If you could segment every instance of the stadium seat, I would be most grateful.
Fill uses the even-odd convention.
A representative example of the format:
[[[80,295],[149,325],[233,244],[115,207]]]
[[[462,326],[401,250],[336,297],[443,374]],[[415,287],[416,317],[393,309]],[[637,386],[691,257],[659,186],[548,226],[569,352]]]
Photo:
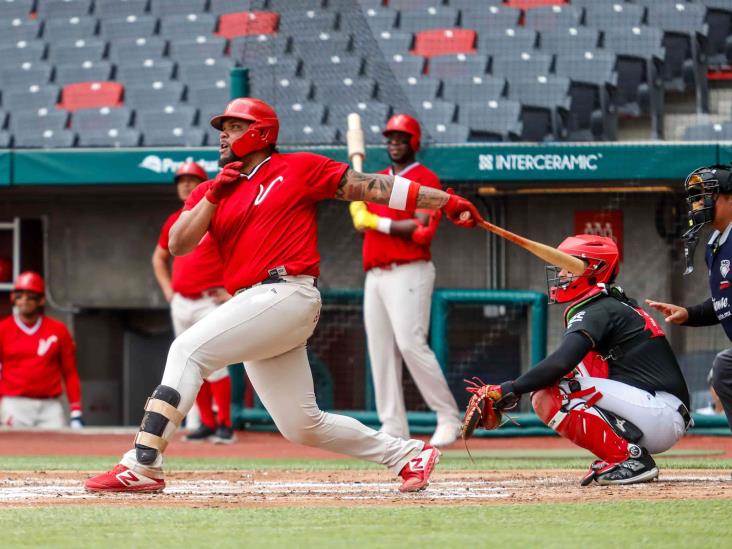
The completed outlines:
[[[475,76],[469,79],[453,80],[448,80],[443,83],[443,97],[447,100],[460,104],[471,102],[478,102],[499,99],[505,95],[507,88],[507,82],[505,78],[485,75],[487,76]]]
[[[508,52],[532,51],[537,43],[538,34],[535,30],[520,28],[508,28],[496,31],[491,30],[480,33],[478,37],[478,51],[483,54],[493,55]]]
[[[567,0],[506,0],[506,4],[511,7],[514,7],[519,9],[526,10],[533,8],[544,6],[561,5],[568,3]]]
[[[178,37],[186,37],[207,36],[213,34],[216,26],[216,18],[210,14],[202,13],[190,13],[185,15],[168,15],[161,17],[160,24],[160,35],[165,38],[170,39]]]
[[[110,60],[116,63],[123,61],[129,63],[136,62],[140,63],[146,59],[150,59],[159,60],[164,56],[167,45],[165,40],[157,36],[147,36],[149,37],[128,38],[112,41],[109,46],[108,56]]]
[[[175,39],[170,40],[169,55],[171,58],[184,61],[188,63],[196,61],[202,62],[209,58],[216,58],[223,57],[227,42],[224,38],[203,35],[194,37]]]
[[[69,84],[81,82],[104,81],[111,79],[112,71],[112,65],[107,61],[99,61],[95,62],[89,61],[85,61],[81,63],[62,64],[56,65],[54,80],[55,83],[61,86],[65,86]]]
[[[0,16],[0,46],[7,45],[13,45],[20,41],[24,41],[28,42],[33,40],[39,36],[40,28],[39,21],[19,19],[6,19]]]
[[[600,34],[597,30],[584,27],[572,27],[551,32],[542,32],[539,39],[540,42],[539,47],[542,52],[552,54],[567,54],[579,51],[591,51],[598,48],[600,40]]]
[[[289,105],[280,107],[277,112],[280,119],[280,127],[285,128],[289,126],[298,127],[303,127],[307,126],[314,127],[324,124],[326,111],[325,106],[311,101],[303,101]]]
[[[12,144],[12,134],[6,131],[2,130],[0,130],[0,148],[10,148]]]
[[[328,124],[335,127],[346,127],[348,114],[353,112],[358,113],[361,117],[366,142],[372,144],[381,144],[385,141],[381,133],[391,111],[389,105],[373,101],[360,101],[362,102],[351,103],[339,102],[328,106]],[[342,132],[341,137],[346,137]]]
[[[22,131],[33,132],[37,132],[47,130],[62,130],[68,127],[69,113],[65,111],[57,109],[53,106],[49,108],[41,108],[33,111],[13,112],[10,118],[9,127],[14,133]]]
[[[709,141],[732,140],[732,125],[717,123],[710,124],[703,124],[691,125],[685,129],[682,139],[685,141]]]
[[[424,76],[420,78],[410,77],[400,82],[402,88],[410,103],[415,104],[424,101],[432,101],[437,99],[441,84],[440,79]]]
[[[364,11],[365,19],[374,33],[377,33],[386,30],[390,30],[394,29],[398,17],[398,13],[396,10],[388,8],[369,8]]]
[[[557,141],[565,139],[567,135],[566,127],[570,105],[570,81],[566,77],[547,75],[544,75],[529,79],[521,78],[509,81],[509,99],[520,102],[522,106],[521,114],[522,130],[521,137],[522,141]]]
[[[330,33],[324,32],[316,35],[308,36],[297,36],[293,37],[292,49],[293,53],[304,59],[309,56],[313,56],[315,51],[320,56],[346,55],[352,50],[353,36],[349,33]]]
[[[128,107],[121,106],[113,108],[105,107],[98,109],[80,109],[75,111],[71,118],[71,128],[78,132],[82,132],[91,130],[106,131],[112,129],[129,127],[132,113]]]
[[[122,104],[123,86],[117,82],[83,82],[68,85],[63,87],[59,107],[71,111],[84,108],[116,107]]]
[[[336,103],[356,103],[360,101],[367,102],[373,99],[376,92],[376,83],[373,79],[367,78],[362,78],[354,79],[348,78],[341,81],[329,81],[321,83],[316,82],[315,93],[315,100],[322,104],[328,105]]]
[[[264,58],[275,56],[281,56],[289,50],[290,44],[289,37],[274,35],[259,35],[255,36],[243,36],[232,39],[230,43],[230,53],[231,57],[241,62],[244,66],[248,66],[249,61],[258,61]]]
[[[404,55],[411,49],[414,41],[414,35],[411,33],[406,33],[398,31],[385,31],[377,32],[375,36],[379,47],[386,57],[389,58],[396,54]]]
[[[126,85],[142,85],[158,81],[162,81],[171,79],[176,65],[171,60],[163,58],[164,59],[147,59],[141,60],[132,59],[128,61],[122,60],[118,63],[116,73],[116,79],[122,82]]]
[[[187,99],[189,105],[197,107],[199,110],[207,112],[214,107],[221,109],[230,99],[230,91],[227,85],[221,85],[219,86],[212,84],[204,86],[205,85],[188,86]],[[201,124],[207,123],[208,120],[200,116]]]
[[[251,10],[264,10],[267,6],[267,0],[211,0],[209,11],[214,15],[219,16],[224,14],[241,12]]]
[[[14,132],[14,148],[66,148],[74,146],[76,139],[76,134],[70,130],[54,130],[48,129],[41,131],[28,131],[24,129]]]
[[[703,0],[703,4],[707,7],[707,13],[705,21],[708,26],[707,46],[706,51],[708,66],[723,66],[732,64],[732,4],[727,0]]]
[[[522,125],[520,120],[521,106],[518,102],[505,99],[500,99],[474,103],[468,103],[460,106],[459,123],[470,127],[470,141],[514,141],[519,139],[522,131]]]
[[[276,106],[281,105],[290,105],[296,103],[302,103],[312,98],[313,90],[312,81],[308,79],[296,78],[283,78],[274,82],[261,85],[257,87],[257,97],[258,97]]]
[[[88,131],[80,133],[78,137],[78,145],[82,147],[111,147],[115,148],[124,147],[135,147],[139,146],[141,137],[140,131],[132,128],[112,128],[112,129],[101,131]]]
[[[324,59],[319,56],[314,56],[303,61],[303,74],[313,79],[317,79],[342,80],[346,78],[356,79],[363,74],[365,63],[363,58],[356,55],[336,55]]]
[[[13,112],[19,112],[17,111],[54,107],[58,102],[60,94],[60,87],[52,84],[33,84],[29,86],[15,89],[3,88],[2,103],[4,108]]]
[[[46,48],[44,43],[40,41],[18,41],[20,42],[0,46],[0,65],[5,67],[13,65],[19,65],[25,63],[38,63],[44,57]]]
[[[601,2],[593,1],[587,3],[585,10],[585,24],[589,27],[600,29],[628,28],[641,25],[645,15],[645,8],[642,6],[628,3],[617,0],[613,3]]]
[[[302,35],[323,32],[332,32],[337,28],[338,20],[338,12],[327,12],[316,10],[304,10],[300,9],[298,4],[298,9],[289,11],[280,12],[279,27],[279,32],[291,35]]]
[[[92,17],[72,17],[67,19],[52,19],[45,21],[43,29],[43,38],[50,43],[61,40],[84,39],[92,38],[96,33],[98,25],[97,19]]]
[[[454,122],[457,110],[456,104],[452,102],[437,99],[437,100],[428,101],[426,100],[416,104],[413,106],[417,113],[419,120],[426,125],[443,123],[448,124]]]
[[[432,126],[425,126],[424,129],[433,142],[439,144],[443,144],[464,143],[468,141],[470,134],[470,128],[466,125],[451,123],[453,124],[436,124]]]
[[[157,27],[158,19],[150,15],[126,15],[128,16],[111,18],[102,20],[100,26],[100,35],[106,39],[113,43],[118,40],[142,37],[149,37],[153,35]]]
[[[267,58],[275,61],[264,65],[249,66],[249,73],[250,85],[254,86],[260,83],[266,84],[275,82],[283,78],[290,79],[297,77],[301,71],[300,63],[299,59],[293,58],[288,58],[280,59],[275,57]],[[228,81],[229,78],[228,71],[223,77]]]
[[[418,77],[423,74],[426,62],[424,57],[397,54],[387,59],[389,68],[397,78],[402,79],[412,76]]]
[[[526,27],[541,32],[546,32],[557,31],[563,29],[578,27],[581,23],[583,13],[581,8],[574,7],[570,5],[553,5],[537,7],[527,10],[524,23]]]
[[[476,76],[482,76],[486,74],[488,63],[488,57],[481,54],[473,54],[471,55],[460,54],[453,55],[433,57],[429,60],[428,73],[430,76],[444,80],[455,79],[470,78]]]
[[[4,110],[0,108],[0,130],[4,129],[6,126],[8,117],[8,113]]]
[[[288,125],[281,129],[280,134],[279,141],[287,144],[300,145],[318,145],[331,144],[337,141],[339,128],[327,126],[313,126],[307,125],[301,126],[292,124]]]
[[[5,0],[0,3],[0,21],[10,21],[16,19],[26,19],[32,10],[35,0]]]
[[[403,32],[410,32],[414,33],[431,29],[448,29],[456,27],[459,19],[459,11],[454,8],[436,6],[432,6],[424,9],[411,9],[407,11],[402,11],[400,16],[399,29]]]
[[[452,7],[462,10],[473,8],[483,9],[493,7],[499,7],[503,5],[503,0],[448,0],[447,3]]]
[[[95,0],[95,15],[103,19],[128,16],[129,15],[143,15],[147,8],[148,0]]]
[[[16,89],[24,89],[34,84],[42,86],[49,82],[52,72],[52,66],[47,63],[40,62],[38,63],[25,63],[0,68],[0,86],[6,91]]]
[[[500,56],[496,55],[493,59],[492,68],[492,75],[507,77],[508,81],[521,78],[530,78],[542,75],[546,75],[550,74],[553,61],[553,55],[537,52],[504,52]]]
[[[442,55],[466,54],[475,53],[475,49],[476,35],[475,31],[466,29],[434,29],[417,32],[415,38],[414,54],[426,57]]]
[[[150,12],[154,15],[161,16],[176,15],[199,14],[205,12],[207,0],[150,0]]]
[[[64,40],[59,40],[51,44],[48,51],[48,61],[57,64],[79,64],[85,61],[101,61],[105,54],[107,45],[106,42],[97,38],[86,38],[88,39]]]
[[[482,33],[486,31],[503,31],[509,28],[518,28],[521,17],[521,10],[503,5],[477,6],[475,2],[472,2],[470,7],[464,7],[461,9],[462,21],[462,26],[466,28],[470,28]]]
[[[146,109],[140,109],[136,111],[135,126],[146,134],[149,131],[164,130],[168,130],[172,131],[176,128],[187,128],[193,126],[195,122],[197,111],[194,107],[183,105],[168,105],[162,108]]]
[[[136,109],[143,108],[161,108],[170,104],[176,104],[182,101],[185,88],[184,83],[173,81],[154,81],[156,82],[126,86],[124,100],[126,105]]]
[[[423,10],[442,4],[441,0],[389,0],[388,4],[390,8],[403,11],[410,10],[415,10],[419,9]]]
[[[324,0],[297,0],[294,2],[291,0],[268,0],[268,6],[279,12],[290,10],[298,11],[307,10],[320,10],[324,4]]]
[[[254,11],[248,12],[232,13],[224,14],[219,17],[217,35],[227,39],[231,39],[240,36],[263,35],[276,33],[279,22],[279,14],[272,12]]]
[[[144,146],[151,146],[156,147],[163,146],[186,147],[199,147],[204,145],[205,141],[205,133],[203,129],[199,128],[192,128],[183,126],[170,129],[152,130],[145,131],[142,138]]]
[[[44,0],[37,3],[36,15],[40,19],[55,19],[53,18],[67,19],[75,17],[85,17],[90,13],[92,0]]]

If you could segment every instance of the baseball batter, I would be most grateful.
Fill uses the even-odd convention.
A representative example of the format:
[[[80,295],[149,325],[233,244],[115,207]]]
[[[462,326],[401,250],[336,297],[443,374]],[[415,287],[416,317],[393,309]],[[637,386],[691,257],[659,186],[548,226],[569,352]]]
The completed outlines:
[[[459,435],[461,423],[457,405],[438,362],[427,342],[435,268],[431,260],[430,246],[441,217],[440,210],[403,211],[391,208],[387,205],[352,202],[350,206],[354,227],[364,233],[363,264],[366,275],[364,295],[364,319],[378,415],[382,425],[381,430],[395,437],[410,438],[402,385],[402,358],[427,404],[437,414],[437,428],[430,441],[431,446],[441,447],[453,443]],[[405,114],[396,114],[390,118],[384,131],[391,166],[379,173],[404,177],[436,189],[442,189],[438,177],[430,170],[416,161],[415,156],[420,147],[421,130],[417,120]]]
[[[251,383],[282,434],[289,440],[383,464],[402,477],[401,491],[409,492],[424,489],[440,455],[438,450],[418,440],[406,440],[370,429],[354,419],[321,411],[315,401],[313,382],[305,346],[317,323],[321,304],[316,282],[319,272],[316,218],[317,202],[331,198],[382,203],[401,210],[442,209],[451,220],[466,227],[474,227],[479,213],[469,201],[398,176],[357,173],[346,165],[312,153],[278,154],[276,147],[279,124],[275,111],[261,100],[241,97],[230,102],[223,113],[210,121],[220,132],[220,175],[196,188],[186,202],[185,210],[170,230],[169,248],[175,256],[191,252],[207,232],[217,242],[224,265],[224,287],[234,296],[184,332],[172,344],[161,384],[145,405],[146,412],[133,447],[111,471],[86,480],[88,491],[159,491],[165,486],[162,454],[180,422],[190,408],[204,378],[231,363],[244,362]]]
[[[580,482],[584,487],[595,481],[602,485],[632,484],[651,481],[658,476],[658,469],[651,455],[668,450],[682,437],[691,424],[688,390],[673,352],[658,324],[618,287],[612,285],[619,271],[619,251],[611,238],[586,235],[579,235],[565,239],[558,249],[582,259],[588,265],[585,273],[578,278],[556,268],[548,268],[547,277],[551,302],[568,303],[565,315],[566,330],[563,340],[554,352],[516,380],[468,389],[475,394],[469,406],[482,397],[489,397],[499,411],[516,405],[521,394],[532,393],[532,404],[538,416],[557,433],[598,456]]]
[[[43,278],[35,272],[28,271],[20,274],[15,281],[11,297],[15,312],[0,322],[0,421],[4,426],[16,428],[34,427],[52,429],[58,429],[69,425],[73,428],[83,428],[80,380],[77,372],[75,344],[68,330],[64,324],[43,314],[45,302],[45,286]],[[71,419],[67,419],[62,400],[63,385],[65,384]]]
[[[732,227],[732,165],[714,165],[697,169],[688,176],[685,183],[689,213],[689,229],[684,237],[693,247],[688,255],[689,267],[686,272],[693,270],[693,252],[700,230],[709,224],[714,230],[706,248],[705,260],[708,270],[711,297],[702,303],[688,307],[647,300],[648,304],[665,315],[665,322],[695,327],[721,324],[728,338],[732,341],[732,275],[730,266],[732,261],[732,241],[729,237]],[[723,407],[728,423],[732,428],[732,347],[717,354],[713,362],[711,383]]]
[[[176,337],[231,297],[223,287],[223,266],[216,245],[207,233],[191,254],[174,258],[172,264],[172,275],[169,267],[171,256],[168,246],[169,231],[182,212],[182,208],[169,216],[162,228],[158,242],[152,256],[152,262],[155,275],[162,292],[170,304],[174,333]],[[226,367],[212,373],[204,380],[195,402],[200,415],[200,426],[186,436],[186,440],[194,442],[210,440],[216,443],[231,443],[235,440],[231,420],[231,382]],[[184,204],[196,186],[208,179],[206,171],[195,162],[189,161],[182,164],[176,172],[174,179],[178,196]],[[218,422],[212,407],[215,401],[218,413]]]

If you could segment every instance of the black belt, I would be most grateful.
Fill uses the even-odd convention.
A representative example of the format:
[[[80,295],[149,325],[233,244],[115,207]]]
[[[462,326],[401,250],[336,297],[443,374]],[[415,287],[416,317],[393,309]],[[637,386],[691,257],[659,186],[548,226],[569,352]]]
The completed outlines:
[[[248,287],[241,288],[235,292],[235,295],[259,285],[281,283],[287,283],[288,281],[281,276],[273,269],[269,274],[267,278],[264,279],[260,282]],[[318,286],[318,279],[315,277],[313,277],[313,286],[317,288]]]
[[[693,421],[691,416],[687,407],[682,403],[677,410],[683,419],[684,421],[686,431],[693,425]]]

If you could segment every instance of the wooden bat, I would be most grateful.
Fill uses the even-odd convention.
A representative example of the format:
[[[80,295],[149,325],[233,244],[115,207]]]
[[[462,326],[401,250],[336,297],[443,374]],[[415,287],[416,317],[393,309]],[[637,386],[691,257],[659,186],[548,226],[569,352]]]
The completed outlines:
[[[355,171],[362,172],[363,168],[363,162],[365,158],[364,136],[362,128],[360,115],[357,113],[350,113],[347,118],[348,125],[347,136],[346,135],[347,143],[348,157]]]
[[[550,264],[561,268],[575,275],[582,275],[586,269],[585,263],[580,259],[552,247],[526,238],[518,235],[482,219],[478,219],[478,225],[483,228],[522,247],[533,254]]]

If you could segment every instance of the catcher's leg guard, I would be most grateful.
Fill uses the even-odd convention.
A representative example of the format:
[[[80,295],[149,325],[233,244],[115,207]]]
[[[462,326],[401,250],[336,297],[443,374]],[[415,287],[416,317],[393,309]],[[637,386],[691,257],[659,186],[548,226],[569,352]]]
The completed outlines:
[[[154,391],[152,395],[145,404],[145,412],[140,429],[135,439],[136,458],[142,465],[151,465],[156,460],[158,453],[164,451],[168,444],[168,440],[163,437],[164,430],[170,421],[177,427],[181,425],[184,416],[177,408],[181,398],[180,392],[170,387],[161,384]]]
[[[607,463],[616,464],[624,461],[636,453],[640,456],[640,448],[617,433],[603,414],[594,405],[602,396],[593,389],[565,394],[558,385],[535,392],[532,396],[532,404],[538,416],[551,428],[577,445],[588,450]],[[578,397],[593,395],[585,401]]]

